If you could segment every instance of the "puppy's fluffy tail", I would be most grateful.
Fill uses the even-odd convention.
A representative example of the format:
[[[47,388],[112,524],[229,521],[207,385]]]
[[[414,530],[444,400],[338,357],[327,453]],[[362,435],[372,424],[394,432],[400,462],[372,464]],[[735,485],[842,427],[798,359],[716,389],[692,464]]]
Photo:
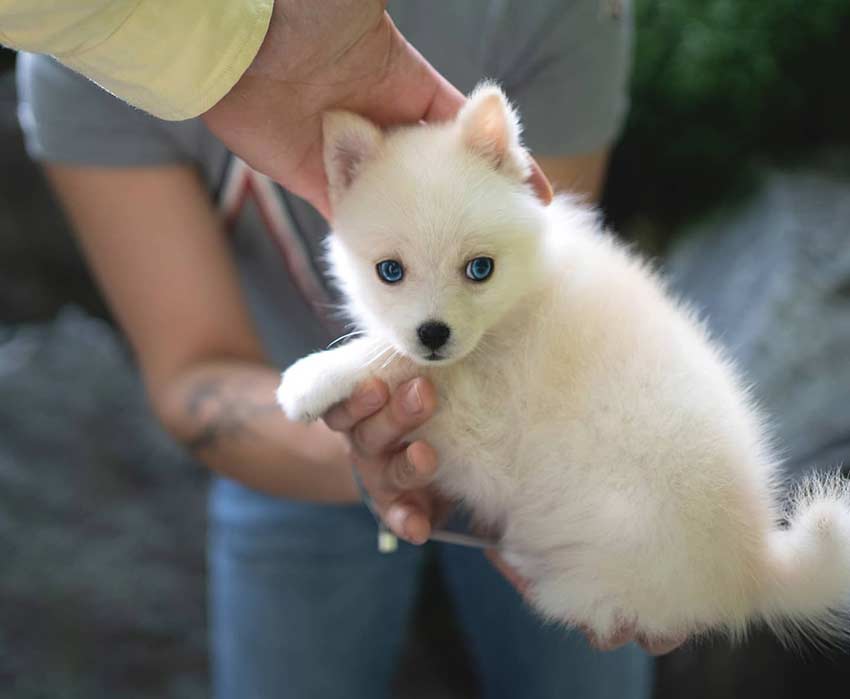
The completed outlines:
[[[836,474],[829,476],[811,476],[797,487],[793,495],[788,527],[771,533],[768,545],[769,570],[762,616],[781,640],[792,645],[803,638],[819,643],[843,645],[850,640],[850,482]]]

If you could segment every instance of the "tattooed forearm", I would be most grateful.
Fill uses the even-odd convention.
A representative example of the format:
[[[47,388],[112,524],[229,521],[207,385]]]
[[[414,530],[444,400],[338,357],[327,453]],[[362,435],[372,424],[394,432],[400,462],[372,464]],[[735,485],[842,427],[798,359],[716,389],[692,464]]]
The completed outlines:
[[[216,361],[200,362],[186,369],[166,385],[158,386],[156,408],[165,426],[182,444],[190,449],[198,461],[219,475],[237,481],[250,488],[274,495],[300,499],[341,502],[357,501],[357,492],[351,477],[345,439],[319,422],[308,424],[289,422],[277,403],[275,394],[281,380],[277,368],[252,361],[221,359]]]
[[[253,435],[252,425],[260,416],[281,411],[272,393],[258,392],[257,387],[250,384],[236,383],[219,378],[200,380],[189,389],[185,402],[185,410],[193,425],[194,434],[186,440],[186,445],[195,453],[207,452],[218,447],[223,441],[237,441]]]

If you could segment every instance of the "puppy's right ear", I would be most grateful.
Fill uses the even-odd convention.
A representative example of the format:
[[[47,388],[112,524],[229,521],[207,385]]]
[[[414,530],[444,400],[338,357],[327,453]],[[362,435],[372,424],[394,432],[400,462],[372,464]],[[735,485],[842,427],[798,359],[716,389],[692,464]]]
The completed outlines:
[[[527,180],[531,172],[530,158],[520,140],[521,128],[519,117],[498,85],[485,81],[477,86],[457,116],[462,142],[467,149],[488,161],[496,169],[521,181]]]
[[[323,116],[324,162],[329,185],[330,200],[333,205],[351,185],[364,164],[376,156],[383,142],[383,134],[372,122],[351,112],[341,111],[328,111]]]

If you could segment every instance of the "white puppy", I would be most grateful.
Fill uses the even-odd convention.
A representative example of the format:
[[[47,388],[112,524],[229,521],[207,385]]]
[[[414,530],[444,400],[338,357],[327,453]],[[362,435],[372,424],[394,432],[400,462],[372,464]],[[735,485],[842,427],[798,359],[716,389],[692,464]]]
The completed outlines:
[[[314,420],[369,376],[379,376],[393,387],[417,374],[429,377],[437,388],[441,406],[433,419],[414,435],[433,444],[441,458],[437,487],[466,504],[481,522],[499,531],[510,561],[529,582],[531,603],[547,618],[588,627],[601,639],[632,623],[647,637],[676,637],[713,628],[737,637],[759,619],[787,638],[795,629],[821,637],[834,635],[850,600],[850,492],[838,476],[811,482],[798,492],[784,528],[777,493],[777,464],[767,442],[765,427],[734,368],[690,312],[671,298],[646,264],[603,232],[593,212],[563,197],[544,207],[528,187],[529,157],[521,145],[518,119],[497,86],[485,85],[475,91],[455,122],[403,128],[385,134],[366,120],[348,113],[327,113],[324,122],[325,156],[336,228],[328,247],[333,270],[348,300],[348,311],[364,334],[338,348],[306,357],[286,371],[277,398],[291,420]]]

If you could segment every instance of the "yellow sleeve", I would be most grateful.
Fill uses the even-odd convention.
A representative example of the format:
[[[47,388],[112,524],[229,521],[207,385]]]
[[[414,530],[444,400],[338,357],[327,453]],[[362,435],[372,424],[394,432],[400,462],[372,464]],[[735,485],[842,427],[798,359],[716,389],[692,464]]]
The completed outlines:
[[[252,62],[266,34],[274,0],[0,0],[0,42],[16,49],[51,54],[68,67],[87,76],[102,87],[133,105],[163,119],[177,120],[195,117],[209,109],[227,93]]]

